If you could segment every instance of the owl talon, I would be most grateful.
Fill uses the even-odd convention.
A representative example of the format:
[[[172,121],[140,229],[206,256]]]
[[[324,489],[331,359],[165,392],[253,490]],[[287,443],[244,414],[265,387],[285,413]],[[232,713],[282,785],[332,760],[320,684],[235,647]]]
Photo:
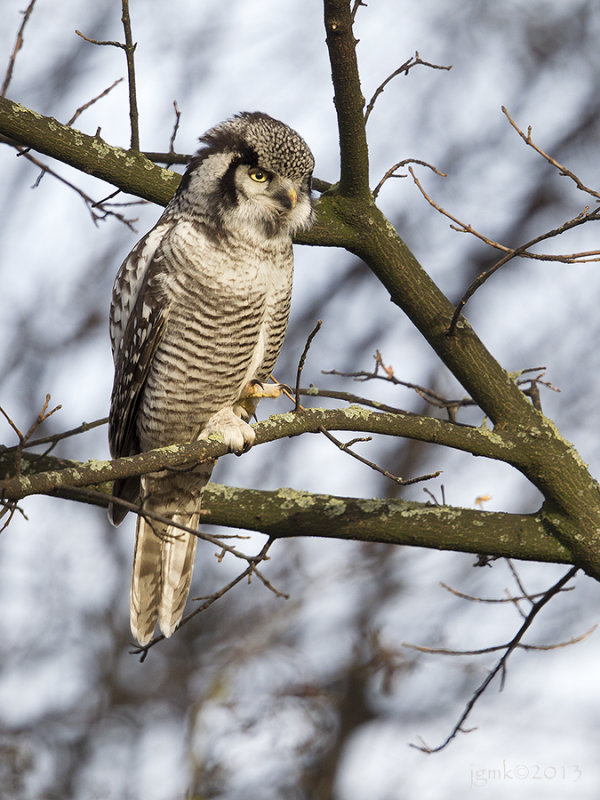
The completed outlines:
[[[268,398],[275,399],[279,398],[284,391],[291,391],[289,386],[285,384],[274,383],[270,384],[265,384],[255,379],[248,382],[240,394],[240,402],[250,398],[255,399]]]
[[[255,434],[254,429],[243,420],[229,407],[218,412],[212,416],[202,431],[199,438],[207,438],[212,434],[216,434],[220,436],[230,452],[240,455],[250,449],[255,440]]]
[[[250,442],[246,441],[243,446],[241,450],[235,450],[231,451],[237,456],[240,456],[247,452],[252,448],[254,442]]]

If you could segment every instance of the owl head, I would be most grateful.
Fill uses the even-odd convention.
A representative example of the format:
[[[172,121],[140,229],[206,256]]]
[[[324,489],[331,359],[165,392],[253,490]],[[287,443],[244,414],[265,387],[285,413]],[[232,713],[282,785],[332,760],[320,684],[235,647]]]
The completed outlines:
[[[202,146],[190,163],[174,199],[180,208],[199,215],[204,223],[215,227],[217,233],[233,233],[272,238],[279,236],[289,237],[312,223],[311,180],[315,160],[305,141],[287,125],[261,112],[243,112],[207,131],[200,139]]]

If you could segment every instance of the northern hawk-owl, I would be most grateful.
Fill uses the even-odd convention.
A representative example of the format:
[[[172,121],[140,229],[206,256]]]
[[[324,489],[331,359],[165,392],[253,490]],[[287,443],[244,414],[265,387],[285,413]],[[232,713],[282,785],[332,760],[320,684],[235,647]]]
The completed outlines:
[[[288,321],[293,271],[292,235],[311,224],[313,215],[310,188],[314,159],[304,140],[285,124],[263,113],[244,112],[216,126],[201,137],[202,146],[190,163],[178,188],[156,225],[137,243],[120,268],[113,289],[110,326],[115,372],[110,411],[109,438],[112,457],[128,456],[151,449],[220,434],[230,450],[240,453],[252,445],[256,434],[248,423],[261,396],[278,396],[278,387],[267,383],[282,345]],[[144,511],[171,520],[172,526],[147,516],[138,516],[129,612],[132,632],[143,646],[152,638],[157,620],[163,635],[170,636],[180,622],[190,587],[197,537],[176,527],[177,523],[197,530],[202,490],[210,478],[213,464],[203,463],[191,470],[169,471],[114,482],[114,495],[142,505]],[[115,526],[121,522],[128,510],[114,502],[108,513]]]

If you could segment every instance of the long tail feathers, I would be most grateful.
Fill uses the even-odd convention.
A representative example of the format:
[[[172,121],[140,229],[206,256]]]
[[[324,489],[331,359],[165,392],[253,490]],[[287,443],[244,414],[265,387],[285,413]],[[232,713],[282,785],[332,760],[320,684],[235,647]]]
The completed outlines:
[[[167,637],[171,636],[181,619],[191,584],[197,537],[174,526],[169,526],[138,516],[130,601],[130,621],[132,633],[141,645],[145,645],[152,639],[157,620],[162,633]],[[197,529],[199,521],[199,512],[171,514],[174,523]]]

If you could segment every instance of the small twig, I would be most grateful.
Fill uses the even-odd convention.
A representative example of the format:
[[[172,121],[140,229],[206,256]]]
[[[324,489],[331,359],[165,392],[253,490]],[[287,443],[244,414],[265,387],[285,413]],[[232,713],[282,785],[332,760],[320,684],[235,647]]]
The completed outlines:
[[[127,63],[129,92],[130,119],[131,129],[131,150],[140,151],[139,128],[139,118],[137,105],[135,76],[134,55],[137,44],[133,42],[132,37],[130,16],[129,9],[129,0],[122,0],[122,20],[125,38],[125,50]]]
[[[575,217],[552,230],[533,238],[524,244],[508,252],[487,270],[480,274],[470,285],[461,298],[455,309],[447,334],[452,335],[465,305],[477,290],[496,272],[515,257],[524,257],[539,260],[567,263],[583,263],[600,260],[600,251],[589,251],[585,253],[575,253],[566,255],[554,254],[537,254],[530,251],[531,247],[551,238],[559,236],[579,225],[600,219],[599,210],[589,212],[587,207]],[[483,238],[470,228],[469,232]],[[500,245],[497,249],[506,249]]]
[[[76,29],[74,33],[87,42],[99,46],[113,46],[121,49],[125,49],[125,45],[121,42],[114,40],[97,40],[87,36],[83,34],[80,30]]]
[[[446,739],[436,747],[430,747],[423,743],[422,745],[410,744],[410,746],[429,754],[441,751],[456,737],[459,732],[469,732],[463,726],[476,703],[496,676],[501,672],[503,683],[508,658],[518,647],[524,635],[533,622],[536,616],[549,601],[562,590],[566,583],[574,577],[579,568],[573,567],[560,579],[538,600],[532,606],[526,618],[512,640],[505,645],[505,652],[494,667],[478,687],[467,704],[460,718]]]
[[[436,648],[424,646],[403,642],[402,646],[425,654],[451,656],[456,657],[485,655],[503,650],[510,646],[511,642],[498,645],[470,650],[456,650],[444,648]],[[583,633],[568,640],[555,643],[548,645],[539,644],[535,645],[531,644],[517,643],[513,649],[522,649],[528,651],[549,651],[573,645],[582,641],[589,636],[598,628],[598,624],[594,624],[592,627]]]
[[[493,266],[480,275],[472,282],[456,307],[448,331],[448,336],[453,333],[463,308],[478,288],[503,266],[515,257],[524,257],[533,259],[566,263],[587,263],[600,260],[600,250],[579,252],[568,254],[540,254],[531,252],[531,248],[539,243],[558,236],[582,224],[600,219],[599,209],[590,211],[588,206],[573,218],[567,221],[558,227],[536,237],[516,248],[509,248],[485,236],[455,217],[440,206],[427,194],[416,177],[413,170],[409,167],[410,172],[416,185],[429,204],[456,224],[450,226],[459,232],[470,233],[485,243],[505,253]],[[503,112],[523,140],[558,170],[560,175],[569,177],[579,189],[600,200],[600,194],[584,184],[576,175],[543,151],[531,140],[531,126],[526,134],[516,125],[504,107],[502,107]]]
[[[23,434],[5,410],[0,406],[0,412],[6,420],[19,439],[19,443],[14,449],[16,453],[15,458],[14,471],[14,475],[17,476],[21,474],[22,453],[25,446],[39,426],[63,406],[59,405],[48,411],[49,402],[51,398],[50,394],[46,394],[41,410],[27,432]]]
[[[23,509],[18,505],[17,501],[0,499],[0,520],[6,515],[8,515],[7,519],[0,528],[0,533],[2,533],[9,525],[17,511],[21,514],[24,519],[29,520]]]
[[[365,113],[365,123],[366,123],[374,107],[376,101],[379,96],[384,90],[388,83],[401,74],[408,75],[409,71],[415,66],[420,65],[434,69],[450,71],[453,66],[443,66],[424,61],[420,57],[417,50],[415,55],[406,60],[402,65],[391,73],[377,88],[367,106]]]
[[[48,174],[63,184],[77,193],[83,200],[91,216],[94,225],[98,226],[98,221],[106,219],[110,215],[125,225],[131,230],[135,232],[134,223],[138,220],[134,219],[129,219],[117,212],[109,210],[102,205],[102,201],[96,202],[81,189],[46,165],[26,150],[18,145],[12,145],[18,151],[20,156],[24,157],[28,161],[38,167],[44,174]],[[103,213],[99,214],[94,213],[93,208],[100,208]],[[39,182],[39,178],[32,187],[35,188]]]
[[[516,248],[510,248],[486,236],[450,213],[433,200],[424,189],[410,166],[408,170],[415,184],[428,203],[440,213],[455,223],[449,227],[458,232],[471,234],[487,245],[504,253],[501,258],[472,282],[457,305],[448,329],[447,334],[452,335],[464,307],[473,294],[497,271],[515,257],[521,257],[538,260],[572,264],[600,261],[600,250],[578,252],[567,254],[543,254],[531,252],[531,248],[544,241],[561,235],[567,231],[591,221],[600,220],[600,209],[590,211],[588,206],[573,218],[559,226],[532,239]],[[575,176],[580,188],[588,191]],[[569,170],[561,173],[570,176]]]
[[[502,598],[485,598],[464,593],[451,587],[443,582],[439,582],[441,587],[458,598],[473,602],[488,604],[500,604],[513,603],[524,600],[534,600],[544,596],[545,592],[540,592],[530,595],[514,596],[510,596]],[[567,592],[572,591],[573,587],[567,587],[561,591]]]
[[[430,497],[433,502],[435,506],[446,506],[445,487],[442,483],[440,487],[441,493],[441,503],[430,490],[428,487],[423,487],[423,491]]]
[[[517,385],[524,387],[525,384],[529,384],[529,388],[522,388],[523,393],[528,396],[529,396],[535,409],[542,412],[541,395],[539,388],[540,385],[545,387],[555,392],[561,392],[559,388],[554,386],[551,382],[542,380],[542,376],[546,373],[542,372],[538,376],[531,378],[516,379]],[[537,368],[540,369],[545,370],[545,368]]]
[[[377,198],[378,194],[385,183],[389,178],[403,178],[408,176],[406,175],[396,175],[396,170],[409,164],[418,164],[427,167],[441,177],[447,177],[447,174],[425,161],[418,159],[409,158],[398,162],[388,169],[373,191],[373,199]]]
[[[456,421],[456,413],[459,408],[477,405],[469,396],[459,399],[448,399],[436,392],[420,385],[398,379],[394,374],[393,368],[384,364],[379,349],[375,354],[375,371],[344,372],[337,370],[322,370],[322,374],[343,377],[349,377],[360,382],[365,382],[371,380],[381,380],[413,390],[420,397],[434,407],[446,410],[451,421]],[[334,393],[326,393],[321,390],[313,390],[313,394],[317,391],[324,396],[336,397]],[[386,408],[393,413],[400,410],[390,407]],[[378,407],[373,402],[367,401],[363,403]],[[340,395],[343,393],[338,393],[340,399],[345,399]],[[380,403],[382,411],[385,406]],[[384,373],[380,375],[380,369]],[[363,402],[359,398],[357,402]],[[349,398],[355,395],[348,395]]]
[[[424,189],[410,166],[408,170],[411,175],[415,184],[426,201],[436,210],[455,224],[449,226],[457,232],[471,234],[485,244],[504,253],[511,258],[518,256],[537,260],[554,261],[571,264],[576,263],[588,263],[600,260],[600,250],[586,251],[564,254],[547,254],[530,252],[529,248],[547,239],[558,236],[572,228],[590,221],[595,221],[600,218],[598,210],[590,212],[587,206],[580,213],[557,228],[542,234],[517,248],[511,248],[496,241],[479,232],[470,225],[461,221],[437,203],[433,199]],[[505,262],[499,265],[494,265],[494,271]]]
[[[21,445],[17,445],[5,449],[4,452],[10,452],[20,447],[27,448],[49,443],[55,444],[61,440],[87,431],[108,423],[108,417],[88,423],[86,422],[81,423],[78,427],[56,434],[51,435],[37,439],[28,441]]]
[[[353,23],[354,23],[357,12],[360,7],[367,7],[367,3],[363,2],[363,0],[354,0],[354,4],[351,13],[351,19]]]
[[[23,434],[17,426],[12,419],[4,409],[4,408],[0,406],[0,412],[4,417],[12,429],[16,434],[19,440],[20,444],[14,447],[15,449],[21,446],[24,439]]]
[[[404,479],[391,473],[382,467],[358,454],[351,449],[351,445],[358,441],[370,441],[371,437],[355,439],[347,443],[343,443],[335,437],[326,429],[321,425],[318,430],[323,434],[342,451],[346,453],[367,466],[395,482],[398,485],[406,486],[431,479],[437,477],[441,474],[441,470],[431,474],[425,475],[410,479]]]
[[[527,145],[531,147],[549,163],[558,170],[560,175],[570,178],[580,190],[600,200],[600,193],[588,187],[570,170],[561,164],[545,152],[533,142],[531,137],[532,131],[532,126],[528,126],[528,130],[526,135],[517,125],[511,117],[506,108],[502,105],[501,109],[511,125]]]
[[[66,124],[67,126],[71,126],[83,112],[89,108],[98,101],[110,93],[117,85],[123,81],[123,78],[119,78],[99,94],[78,108],[70,119]]]
[[[139,135],[139,117],[137,105],[134,58],[134,53],[138,43],[133,43],[129,7],[129,0],[122,0],[122,22],[124,31],[125,43],[112,40],[99,41],[86,36],[80,31],[76,29],[75,33],[89,43],[101,46],[113,46],[124,50],[126,56],[129,92],[129,110],[131,133],[130,149],[139,152],[140,148]]]
[[[322,321],[319,319],[314,328],[308,336],[305,346],[298,364],[295,389],[295,403],[294,412],[298,412],[301,408],[299,399],[300,395],[300,381],[305,362],[311,345],[314,338],[319,331],[322,325]]]
[[[148,511],[139,503],[134,503],[112,495],[107,494],[103,494],[104,500],[127,509],[144,518],[150,525],[154,521],[175,528],[183,533],[187,533],[212,544],[220,550],[239,559],[250,562],[257,557],[251,556],[223,542],[223,538],[246,538],[236,535],[226,535],[222,536],[210,534],[206,532],[176,522],[170,517],[153,512]],[[200,515],[207,512],[200,511]]]
[[[180,123],[181,113],[177,106],[177,102],[173,100],[173,105],[176,117],[172,133],[170,138],[169,147],[169,153],[174,155],[174,145],[176,137],[179,127]]]
[[[338,400],[353,404],[357,404],[372,408],[389,413],[404,414],[409,414],[412,412],[407,412],[400,408],[391,406],[387,404],[347,392],[321,389],[312,385],[308,388],[300,388],[299,395],[309,397],[320,397]]]
[[[18,31],[14,47],[9,59],[9,61],[0,93],[0,97],[5,97],[11,80],[17,55],[23,45],[24,37],[24,30],[33,10],[36,0],[31,0],[25,11],[21,12],[23,15],[23,19]]]

